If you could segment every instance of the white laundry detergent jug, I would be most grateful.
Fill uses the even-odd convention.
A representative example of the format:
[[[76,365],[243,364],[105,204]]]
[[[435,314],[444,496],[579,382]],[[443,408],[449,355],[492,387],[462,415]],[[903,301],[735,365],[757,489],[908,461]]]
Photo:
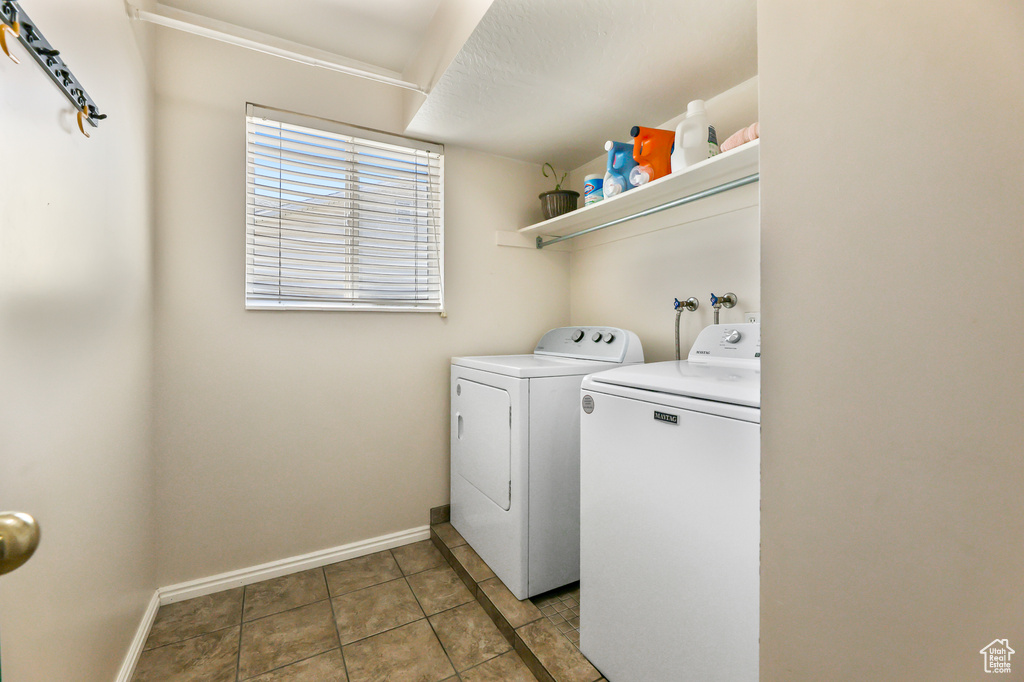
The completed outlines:
[[[707,159],[718,153],[717,141],[713,136],[712,129],[709,123],[703,100],[695,100],[688,103],[686,116],[679,124],[676,131],[674,150],[671,156],[671,169],[674,173]]]

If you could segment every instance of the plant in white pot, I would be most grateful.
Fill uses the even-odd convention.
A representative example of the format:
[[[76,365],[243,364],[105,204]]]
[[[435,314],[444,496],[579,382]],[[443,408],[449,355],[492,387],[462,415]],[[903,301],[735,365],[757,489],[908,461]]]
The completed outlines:
[[[544,219],[548,219],[576,210],[579,193],[575,191],[562,189],[561,186],[568,174],[566,171],[557,182],[554,190],[539,194]],[[557,172],[550,163],[546,163],[541,167],[544,177],[558,178]],[[548,177],[547,168],[552,170],[552,175]]]

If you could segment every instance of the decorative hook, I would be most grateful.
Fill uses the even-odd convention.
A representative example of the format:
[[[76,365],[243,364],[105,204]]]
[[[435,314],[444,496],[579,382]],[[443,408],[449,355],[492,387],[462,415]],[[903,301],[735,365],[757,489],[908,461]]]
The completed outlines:
[[[9,50],[6,39],[6,35],[9,31],[15,38],[20,38],[20,23],[17,18],[16,9],[12,18],[12,23],[10,26],[5,22],[0,22],[0,48],[15,64],[20,64],[20,60],[14,55]]]
[[[77,120],[78,126],[82,134],[87,138],[91,137],[89,133],[85,129],[83,123],[83,116],[89,117],[89,113],[90,109],[87,103],[82,110],[81,108],[77,114]]]
[[[11,52],[9,36],[14,36],[54,82],[76,110],[77,125],[84,136],[91,137],[86,130],[86,125],[97,127],[99,121],[106,118],[98,109],[62,60],[59,51],[52,46],[16,0],[0,0],[0,48],[14,63],[20,63],[20,58]]]

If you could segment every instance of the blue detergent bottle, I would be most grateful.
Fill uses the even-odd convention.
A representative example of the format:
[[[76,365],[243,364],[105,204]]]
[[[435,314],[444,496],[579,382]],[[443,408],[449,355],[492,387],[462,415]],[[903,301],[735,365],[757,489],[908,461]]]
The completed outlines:
[[[626,142],[606,141],[605,148],[608,153],[606,172],[603,183],[604,197],[606,199],[632,188],[629,180],[629,175],[631,171],[637,164],[633,157],[633,142]]]

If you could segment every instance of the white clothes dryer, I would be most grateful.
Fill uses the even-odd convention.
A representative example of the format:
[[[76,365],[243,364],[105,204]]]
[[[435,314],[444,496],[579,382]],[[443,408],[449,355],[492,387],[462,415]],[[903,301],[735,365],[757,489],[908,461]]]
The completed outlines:
[[[613,370],[590,376],[582,381],[581,458],[581,650],[610,682],[754,682],[758,681],[760,494],[760,324],[711,325],[700,333],[686,361],[662,362]]]
[[[568,327],[551,330],[540,339],[532,355],[453,357],[451,369],[451,523],[517,598],[524,599],[579,580],[579,389],[583,376],[627,363],[643,363],[643,350],[638,336],[629,331],[608,327]]]

